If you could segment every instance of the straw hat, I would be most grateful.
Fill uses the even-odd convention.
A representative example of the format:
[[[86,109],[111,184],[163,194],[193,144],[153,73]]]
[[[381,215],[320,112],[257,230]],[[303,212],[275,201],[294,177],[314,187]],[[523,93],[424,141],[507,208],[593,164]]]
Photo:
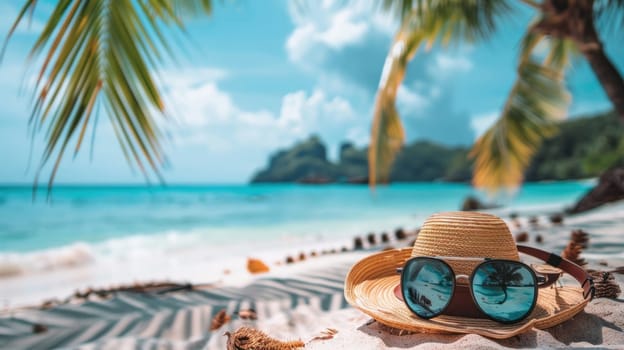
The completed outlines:
[[[504,339],[524,332],[534,327],[540,329],[549,328],[571,318],[582,310],[588,301],[583,298],[583,290],[579,287],[567,286],[540,288],[536,306],[530,315],[522,321],[512,324],[504,324],[488,319],[443,315],[428,320],[422,319],[412,313],[395,294],[395,289],[400,283],[400,277],[395,270],[400,267],[411,257],[424,256],[488,257],[500,259],[519,260],[518,252],[513,238],[505,222],[493,215],[473,212],[448,212],[436,214],[428,218],[422,227],[413,248],[395,249],[374,254],[363,259],[353,266],[346,277],[345,286],[345,297],[350,304],[387,326],[415,332],[440,333],[473,333],[493,338]],[[448,261],[456,274],[470,275],[476,263],[463,261],[460,265],[454,261]]]

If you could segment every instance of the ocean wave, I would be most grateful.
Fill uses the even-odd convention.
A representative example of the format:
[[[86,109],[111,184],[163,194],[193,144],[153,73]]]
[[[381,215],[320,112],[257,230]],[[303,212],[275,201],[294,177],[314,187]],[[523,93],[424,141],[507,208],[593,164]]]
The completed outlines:
[[[0,278],[4,278],[29,273],[50,271],[62,268],[66,268],[82,266],[92,263],[95,259],[94,253],[92,247],[88,244],[82,242],[78,242],[67,246],[45,250],[25,253],[6,253],[0,254]]]
[[[163,263],[174,264],[188,264],[196,262],[218,261],[235,257],[240,257],[278,250],[293,254],[311,244],[330,244],[335,235],[320,235],[286,234],[288,229],[237,229],[216,228],[214,229],[197,229],[185,231],[172,230],[157,234],[142,234],[113,238],[98,242],[77,242],[61,247],[29,252],[12,252],[0,253],[0,279],[73,268],[88,267],[98,270],[125,268],[133,270],[150,268],[149,266]],[[334,248],[342,246],[345,242],[341,241]],[[292,246],[301,247],[294,252]]]
[[[4,278],[35,273],[42,273],[71,268],[90,266],[97,268],[107,268],[121,264],[129,266],[145,265],[155,261],[181,261],[190,259],[203,259],[226,255],[245,246],[246,237],[241,236],[242,232],[231,232],[224,230],[200,230],[181,231],[172,230],[157,234],[142,234],[113,238],[97,242],[77,242],[64,246],[28,252],[0,252],[0,278]]]
[[[77,242],[64,246],[29,252],[16,252],[0,253],[0,278],[6,278],[12,276],[86,266],[91,264],[114,261],[123,262],[141,261],[145,259],[158,258],[165,258],[169,256],[183,255],[190,250],[196,250],[206,242],[201,242],[206,236],[195,232],[184,232],[171,231],[160,234],[148,235],[135,235],[117,238],[112,238],[104,241],[91,243]]]

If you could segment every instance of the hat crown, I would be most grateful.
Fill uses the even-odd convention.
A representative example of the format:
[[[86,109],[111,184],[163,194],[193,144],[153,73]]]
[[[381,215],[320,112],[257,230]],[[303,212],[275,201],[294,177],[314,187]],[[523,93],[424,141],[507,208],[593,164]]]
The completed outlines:
[[[430,216],[424,223],[419,233],[412,250],[412,256],[485,257],[489,258],[513,260],[519,261],[519,257],[515,243],[507,225],[502,219],[490,214],[475,212],[444,212]],[[478,262],[460,261],[448,261],[457,274],[463,274],[470,275],[472,271]]]

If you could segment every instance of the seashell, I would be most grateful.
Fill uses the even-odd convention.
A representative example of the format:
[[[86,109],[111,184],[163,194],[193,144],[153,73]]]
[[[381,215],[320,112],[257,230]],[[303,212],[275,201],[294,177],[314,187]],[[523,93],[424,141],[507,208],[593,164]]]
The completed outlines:
[[[250,273],[254,274],[263,273],[269,272],[269,267],[262,261],[258,259],[250,258],[248,258],[247,265],[247,269]]]

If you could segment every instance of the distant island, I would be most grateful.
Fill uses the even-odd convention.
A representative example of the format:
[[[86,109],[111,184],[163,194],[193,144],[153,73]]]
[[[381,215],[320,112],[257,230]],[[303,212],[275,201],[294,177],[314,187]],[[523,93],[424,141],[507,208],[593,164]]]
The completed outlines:
[[[545,141],[526,172],[526,181],[580,179],[598,176],[607,169],[624,164],[624,128],[612,111],[601,114],[570,119],[562,122],[559,134]],[[332,183],[368,183],[368,171],[367,148],[357,148],[352,143],[346,142],[341,145],[337,163],[328,160],[326,147],[319,137],[312,136],[288,149],[280,150],[272,155],[266,168],[256,173],[251,179],[252,183],[294,182],[315,184]],[[390,182],[419,182],[428,181],[469,182],[472,174],[472,161],[468,158],[469,147],[451,147],[428,141],[419,140],[406,145],[397,157],[392,169],[390,178]]]

